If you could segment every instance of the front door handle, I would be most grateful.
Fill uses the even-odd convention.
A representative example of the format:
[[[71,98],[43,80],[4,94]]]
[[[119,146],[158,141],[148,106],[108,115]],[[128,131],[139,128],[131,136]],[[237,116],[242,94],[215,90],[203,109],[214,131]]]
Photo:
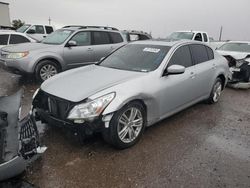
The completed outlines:
[[[92,48],[88,48],[88,51],[93,51],[93,49]]]
[[[193,72],[190,73],[190,78],[193,79],[195,78],[195,73]]]

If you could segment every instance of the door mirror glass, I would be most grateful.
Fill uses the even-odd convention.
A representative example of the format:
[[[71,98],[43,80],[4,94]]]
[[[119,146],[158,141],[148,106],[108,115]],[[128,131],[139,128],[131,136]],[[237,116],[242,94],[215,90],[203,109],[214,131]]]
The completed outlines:
[[[67,46],[70,47],[77,46],[77,42],[72,40],[69,41]]]
[[[176,74],[181,74],[185,72],[185,67],[181,65],[170,65],[172,66],[168,67],[166,72],[165,75]]]
[[[30,29],[26,32],[29,34],[35,34],[36,32],[34,29]]]

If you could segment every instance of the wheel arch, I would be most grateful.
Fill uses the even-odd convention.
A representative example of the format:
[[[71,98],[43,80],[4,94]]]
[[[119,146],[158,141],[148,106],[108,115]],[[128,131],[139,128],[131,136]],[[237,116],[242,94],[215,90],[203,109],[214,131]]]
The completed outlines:
[[[34,67],[34,72],[36,69],[36,68],[41,62],[46,60],[51,61],[57,64],[59,68],[60,71],[62,71],[62,65],[58,59],[53,57],[44,57],[46,58],[42,58],[38,60]]]
[[[220,74],[216,77],[219,78],[220,78],[222,82],[223,90],[225,88],[226,84],[226,78],[224,74]]]

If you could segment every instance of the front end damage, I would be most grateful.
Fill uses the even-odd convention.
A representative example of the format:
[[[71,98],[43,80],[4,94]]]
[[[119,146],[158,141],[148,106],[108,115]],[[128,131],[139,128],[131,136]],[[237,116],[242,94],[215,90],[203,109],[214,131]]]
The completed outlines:
[[[245,56],[247,57],[242,58],[238,58],[231,55],[224,55],[224,57],[228,60],[230,69],[230,73],[229,77],[228,86],[233,88],[240,89],[249,89],[250,87],[250,55]]]
[[[24,171],[29,163],[35,159],[42,153],[46,150],[46,147],[41,147],[38,132],[33,116],[29,115],[20,121],[19,119],[20,109],[21,103],[22,91],[20,91],[12,96],[4,97],[0,97],[0,181],[2,181],[20,174]]]

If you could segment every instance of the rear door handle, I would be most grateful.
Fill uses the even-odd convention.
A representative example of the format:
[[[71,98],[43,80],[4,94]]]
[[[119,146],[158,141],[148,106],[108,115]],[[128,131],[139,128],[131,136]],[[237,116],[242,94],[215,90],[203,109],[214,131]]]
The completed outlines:
[[[212,69],[216,69],[217,66],[214,64],[213,63]]]
[[[92,48],[88,48],[88,51],[93,51],[93,49]]]

